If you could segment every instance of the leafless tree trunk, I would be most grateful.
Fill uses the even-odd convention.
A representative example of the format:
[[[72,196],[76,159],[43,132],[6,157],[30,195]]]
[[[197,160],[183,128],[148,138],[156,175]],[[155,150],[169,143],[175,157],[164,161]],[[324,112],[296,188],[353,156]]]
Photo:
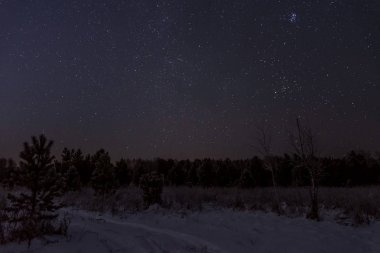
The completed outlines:
[[[269,127],[259,126],[261,127],[257,127],[257,139],[259,151],[263,158],[265,168],[269,170],[271,173],[272,182],[273,186],[276,204],[279,212],[281,211],[280,204],[278,189],[276,181],[275,172],[277,166],[277,162],[275,156],[271,153],[272,135],[271,128]]]
[[[318,188],[319,184],[319,179],[321,175],[321,166],[320,161],[315,154],[315,137],[310,127],[301,124],[301,121],[298,117],[296,120],[296,137],[291,133],[291,142],[296,153],[299,157],[299,162],[298,166],[307,169],[310,179],[310,188],[309,188],[311,203],[310,213],[306,216],[311,219],[318,220],[320,219],[319,212]]]

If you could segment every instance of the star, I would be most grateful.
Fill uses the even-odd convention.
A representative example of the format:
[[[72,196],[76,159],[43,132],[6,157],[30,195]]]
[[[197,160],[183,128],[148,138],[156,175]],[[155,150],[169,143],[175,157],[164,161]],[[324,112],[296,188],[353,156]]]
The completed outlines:
[[[263,117],[285,135],[289,122],[293,122],[295,116],[300,115],[318,124],[332,118],[321,131],[322,141],[328,146],[348,140],[372,151],[378,149],[374,141],[379,136],[375,129],[380,129],[379,108],[380,81],[378,43],[378,14],[372,0],[359,1],[355,4],[337,0],[267,1],[238,0],[230,1],[146,1],[40,0],[37,5],[32,1],[1,1],[0,57],[0,134],[0,156],[11,156],[18,153],[19,143],[24,142],[27,135],[37,134],[43,129],[49,137],[75,146],[82,145],[85,152],[92,152],[95,146],[107,148],[116,156],[143,157],[157,157],[161,155],[174,158],[219,157],[250,157],[253,153],[243,144],[252,137],[255,126]],[[277,149],[284,153],[289,148],[284,138],[278,138]],[[364,114],[367,118],[362,124],[351,125],[346,122],[360,122]],[[92,141],[83,142],[84,136]],[[63,147],[57,142],[57,150]]]
[[[297,13],[296,12],[292,12],[289,16],[288,21],[293,24],[297,23],[298,19]]]

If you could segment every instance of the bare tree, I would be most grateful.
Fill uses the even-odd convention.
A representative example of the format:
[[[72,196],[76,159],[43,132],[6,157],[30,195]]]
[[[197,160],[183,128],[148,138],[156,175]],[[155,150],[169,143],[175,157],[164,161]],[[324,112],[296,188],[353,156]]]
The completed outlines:
[[[315,136],[310,126],[306,125],[302,125],[300,118],[296,118],[296,134],[290,134],[291,139],[291,143],[295,151],[298,156],[298,167],[306,169],[309,175],[310,179],[310,185],[309,190],[311,202],[311,206],[310,211],[307,216],[308,218],[316,220],[320,220],[319,211],[318,188],[321,175],[322,168],[320,159],[316,155],[316,149]]]
[[[270,126],[258,126],[257,129],[257,140],[259,153],[263,156],[264,166],[265,168],[271,172],[272,183],[274,191],[275,199],[278,210],[279,212],[280,210],[280,203],[278,190],[275,173],[277,166],[277,162],[276,158],[272,153],[272,130]]]

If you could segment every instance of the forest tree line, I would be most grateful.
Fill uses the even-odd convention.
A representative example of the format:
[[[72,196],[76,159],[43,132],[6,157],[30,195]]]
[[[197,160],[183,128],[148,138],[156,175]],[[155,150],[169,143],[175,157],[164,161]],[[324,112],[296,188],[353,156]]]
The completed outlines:
[[[162,194],[163,186],[239,187],[243,188],[262,187],[273,187],[278,214],[282,214],[277,187],[304,186],[309,187],[310,195],[310,208],[306,217],[315,220],[320,220],[318,190],[318,186],[348,186],[375,185],[380,183],[380,156],[375,157],[365,152],[352,151],[342,158],[318,157],[314,155],[311,135],[299,129],[299,145],[301,152],[279,156],[271,155],[269,151],[261,158],[257,156],[250,159],[238,160],[225,159],[221,160],[212,159],[178,160],[157,158],[152,160],[134,159],[121,159],[113,163],[109,154],[103,148],[92,154],[84,155],[80,149],[71,149],[65,148],[62,153],[60,159],[56,159],[50,152],[54,142],[41,135],[37,137],[33,136],[31,143],[25,142],[23,150],[20,154],[20,160],[18,164],[11,159],[0,159],[0,183],[4,186],[7,193],[7,201],[2,201],[0,208],[0,244],[15,241],[28,241],[29,247],[33,238],[51,234],[67,235],[68,228],[70,221],[64,217],[58,221],[59,213],[57,212],[63,205],[58,198],[68,191],[78,191],[84,187],[93,187],[95,195],[100,196],[103,202],[107,194],[111,194],[118,188],[133,185],[139,187],[142,191],[142,197],[145,209],[154,204],[162,204]]]
[[[7,202],[0,210],[0,244],[16,240],[20,241],[27,240],[29,246],[33,238],[49,234],[67,234],[68,220],[62,219],[57,224],[58,212],[62,205],[56,201],[64,193],[70,191],[78,191],[84,187],[92,187],[96,195],[104,197],[121,187],[136,186],[142,190],[142,196],[145,208],[157,203],[162,204],[161,194],[164,186],[239,187],[243,188],[264,187],[273,187],[276,206],[280,208],[280,199],[278,195],[278,187],[287,187],[304,186],[309,187],[310,195],[310,206],[307,218],[320,220],[318,190],[319,186],[343,186],[347,187],[367,185],[375,185],[380,183],[380,156],[375,157],[366,152],[352,151],[342,158],[324,157],[319,157],[314,154],[313,136],[306,130],[298,122],[298,141],[295,146],[295,154],[271,155],[266,137],[261,143],[264,151],[261,159],[258,155],[250,159],[233,160],[227,159],[206,159],[185,160],[163,159],[159,158],[151,160],[135,159],[121,159],[113,163],[109,153],[102,148],[93,154],[85,154],[79,149],[72,149],[64,148],[60,158],[56,159],[50,152],[54,142],[41,135],[37,137],[33,136],[31,144],[25,141],[23,150],[20,154],[21,162],[17,163],[11,159],[0,159],[0,182],[8,191]],[[23,187],[25,192],[11,191],[15,187]]]
[[[154,172],[161,177],[165,186],[191,186],[214,187],[236,187],[247,188],[273,186],[271,171],[266,168],[264,159],[256,156],[250,159],[235,160],[225,159],[221,160],[205,158],[206,159],[185,160],[163,159],[159,158],[151,160],[135,159],[121,159],[113,163],[109,154],[103,148],[93,154],[85,154],[79,149],[71,149],[65,148],[60,158],[53,161],[56,172],[60,174],[64,182],[64,189],[68,191],[74,191],[84,187],[92,187],[97,191],[106,193],[118,188],[133,185],[138,186],[143,175]],[[348,187],[368,185],[376,185],[380,183],[380,155],[374,156],[367,152],[361,151],[352,151],[340,158],[326,157],[318,157],[321,167],[320,186],[327,186]],[[277,186],[285,187],[296,186],[308,186],[310,181],[309,174],[305,168],[298,166],[300,157],[295,153],[273,156],[273,172]],[[11,159],[0,159],[0,183],[11,188],[13,184],[13,178],[17,177],[18,164]]]

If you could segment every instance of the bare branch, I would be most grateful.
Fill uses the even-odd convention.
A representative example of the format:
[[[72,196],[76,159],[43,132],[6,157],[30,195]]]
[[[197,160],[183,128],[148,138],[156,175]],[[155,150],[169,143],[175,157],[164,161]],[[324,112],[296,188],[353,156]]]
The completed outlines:
[[[272,136],[272,131],[270,126],[258,126],[257,128],[256,126],[257,136],[257,140],[259,147],[259,151],[261,155],[265,156],[269,156],[271,154]]]

